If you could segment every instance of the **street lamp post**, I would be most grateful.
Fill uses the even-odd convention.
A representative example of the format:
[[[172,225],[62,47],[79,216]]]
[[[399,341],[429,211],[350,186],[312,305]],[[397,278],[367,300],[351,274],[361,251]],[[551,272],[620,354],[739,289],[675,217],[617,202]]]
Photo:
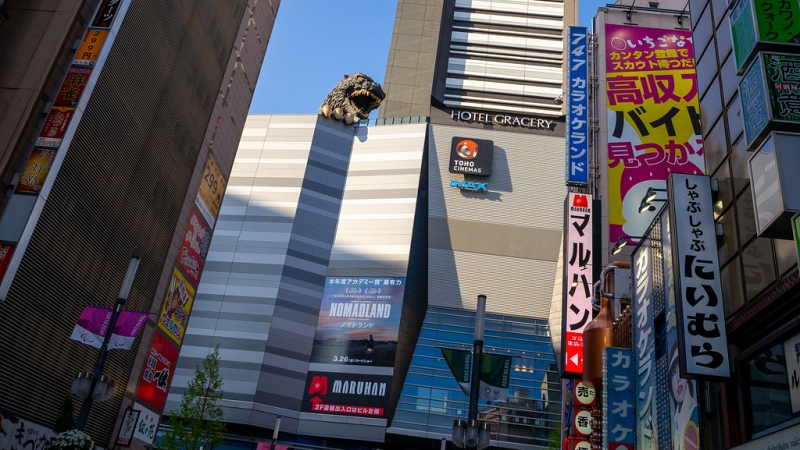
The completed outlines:
[[[477,419],[478,404],[480,393],[480,373],[483,347],[486,295],[478,295],[472,358],[472,369],[470,381],[470,389],[468,415],[466,424],[463,420],[455,420],[453,426],[453,442],[456,446],[470,450],[480,450],[488,446],[490,437],[487,423],[479,425]]]
[[[118,318],[120,312],[127,300],[139,263],[139,258],[134,255],[131,259],[117,299],[115,308],[110,319],[109,323],[92,375],[91,383],[87,396],[84,400],[76,423],[76,429],[83,431],[85,427],[94,399],[94,392],[97,385],[101,378],[107,355],[109,342]]]

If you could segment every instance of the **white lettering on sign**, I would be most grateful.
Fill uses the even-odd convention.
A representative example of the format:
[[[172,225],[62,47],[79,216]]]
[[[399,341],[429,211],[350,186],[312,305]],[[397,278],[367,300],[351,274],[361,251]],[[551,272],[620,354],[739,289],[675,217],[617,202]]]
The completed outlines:
[[[500,114],[495,114],[457,110],[451,110],[451,118],[457,121],[476,123],[494,124],[508,126],[536,129],[543,129],[553,131],[555,127],[555,121],[546,119],[523,116],[516,116]]]

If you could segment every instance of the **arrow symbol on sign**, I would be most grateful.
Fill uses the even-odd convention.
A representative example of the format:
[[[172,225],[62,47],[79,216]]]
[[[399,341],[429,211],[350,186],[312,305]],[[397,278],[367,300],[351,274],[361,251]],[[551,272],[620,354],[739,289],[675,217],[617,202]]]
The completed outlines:
[[[578,364],[578,356],[576,353],[575,355],[569,358],[569,359],[573,364],[577,366]]]

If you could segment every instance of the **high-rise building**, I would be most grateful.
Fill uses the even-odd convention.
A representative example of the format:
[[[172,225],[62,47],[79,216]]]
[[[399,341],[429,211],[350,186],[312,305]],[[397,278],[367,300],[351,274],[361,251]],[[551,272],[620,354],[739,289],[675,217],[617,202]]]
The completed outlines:
[[[731,377],[719,384],[719,440],[727,448],[745,449],[795,444],[800,431],[800,326],[798,322],[800,282],[798,271],[797,222],[791,217],[800,210],[797,200],[800,190],[794,170],[799,166],[796,153],[798,109],[798,43],[800,3],[775,1],[755,2],[747,0],[724,2],[693,0],[689,2],[697,63],[697,91],[701,104],[706,170],[719,186],[713,213],[723,232],[719,245],[719,259],[728,342],[731,349]]]
[[[230,440],[253,448],[277,431],[278,441],[299,448],[439,448],[443,439],[450,439],[454,419],[467,419],[468,401],[441,355],[441,348],[472,349],[477,295],[487,295],[485,352],[513,356],[507,399],[480,406],[480,418],[490,423],[493,442],[499,448],[543,447],[560,418],[560,388],[549,319],[553,298],[561,299],[561,264],[564,204],[565,126],[561,110],[564,28],[575,20],[575,3],[539,1],[499,2],[430,1],[420,4],[400,0],[384,86],[388,99],[382,104],[378,119],[351,126],[318,115],[249,116],[211,245],[166,410],[176,408],[194,367],[218,344],[225,379],[223,407]]]
[[[45,2],[1,1],[0,104],[0,176],[4,191],[0,224],[0,413],[0,448],[36,448],[49,437],[60,406],[78,373],[93,370],[98,350],[69,338],[85,306],[113,307],[132,254],[141,258],[125,309],[151,313],[132,349],[110,351],[103,373],[117,383],[111,399],[94,404],[86,429],[99,446],[111,447],[126,407],[143,404],[151,416],[160,413],[160,406],[144,399],[141,380],[153,340],[165,339],[156,314],[180,263],[193,264],[180,258],[185,232],[201,203],[204,207],[200,220],[209,234],[222,196],[215,198],[214,189],[224,189],[278,8],[278,0],[234,0],[222,2],[148,2],[137,0],[92,0]],[[152,437],[134,436],[134,447],[152,443]],[[169,381],[166,377],[158,382],[165,395]]]

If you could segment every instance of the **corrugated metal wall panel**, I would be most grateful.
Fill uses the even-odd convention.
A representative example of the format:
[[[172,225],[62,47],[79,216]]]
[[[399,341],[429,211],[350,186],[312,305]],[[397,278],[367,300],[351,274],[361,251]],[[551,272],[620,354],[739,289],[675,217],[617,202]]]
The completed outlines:
[[[332,251],[328,275],[371,276],[406,276],[420,179],[427,124],[409,124],[380,127],[360,127],[354,143],[338,228]]]
[[[475,310],[478,294],[487,295],[486,313],[539,318],[548,318],[556,267],[556,262],[534,260],[464,252],[453,252],[429,248],[429,288],[428,299],[430,306]]]

